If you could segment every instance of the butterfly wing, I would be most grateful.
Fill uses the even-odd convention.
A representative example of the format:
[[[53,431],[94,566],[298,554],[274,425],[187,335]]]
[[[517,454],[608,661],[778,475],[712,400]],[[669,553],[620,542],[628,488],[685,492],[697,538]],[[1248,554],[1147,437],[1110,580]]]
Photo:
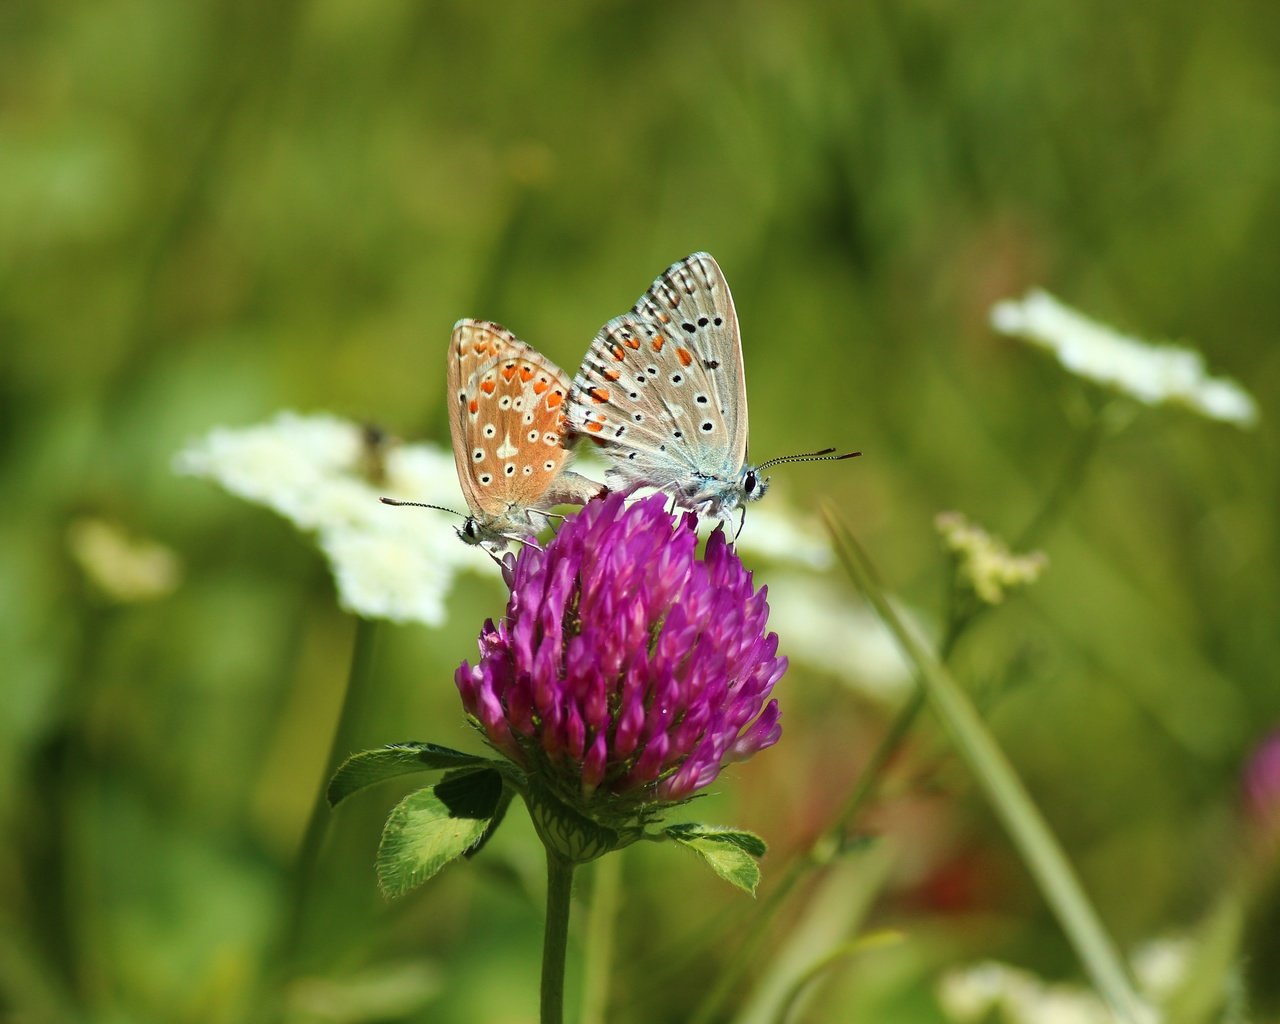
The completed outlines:
[[[569,385],[565,372],[499,324],[463,318],[453,328],[448,359],[447,380],[451,433],[459,481],[470,512],[487,531],[499,533],[528,525],[527,509],[539,506],[551,491],[563,489],[559,480],[570,453],[563,445]]]
[[[710,501],[715,508],[736,503],[747,446],[747,406],[738,321],[727,282],[715,260],[707,253],[696,253],[670,266],[637,302],[631,312],[607,322],[595,338],[574,383],[570,403],[570,420],[573,430],[594,440],[615,465],[611,472],[625,481],[670,489],[694,503]]]

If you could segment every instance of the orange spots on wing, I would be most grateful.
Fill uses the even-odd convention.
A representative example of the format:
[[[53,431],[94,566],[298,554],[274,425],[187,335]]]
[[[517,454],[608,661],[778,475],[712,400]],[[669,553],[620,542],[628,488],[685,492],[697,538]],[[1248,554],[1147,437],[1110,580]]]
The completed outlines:
[[[495,389],[495,383],[492,379],[488,379],[481,382],[480,388],[486,395],[492,395]]]
[[[470,413],[474,415],[478,413],[478,400],[473,398],[470,402],[468,407]]]
[[[613,369],[607,369],[603,371],[603,375],[608,381],[615,382],[619,380],[621,376],[621,372]]]
[[[686,367],[690,366],[693,360],[693,355],[686,349],[682,347],[678,347],[676,351],[677,356],[681,364]]]
[[[526,383],[533,377],[534,369],[526,364],[520,368],[520,375],[522,383]]]
[[[517,372],[516,364],[508,364],[503,367],[501,372],[505,381],[509,382],[513,379]]]
[[[670,323],[670,316],[662,312],[658,312],[657,318],[661,323],[665,324]]]
[[[638,350],[641,346],[641,340],[637,337],[635,336],[625,339],[626,346],[634,350]]]
[[[654,352],[661,352],[665,342],[665,339],[663,335],[659,334],[652,342],[652,347]]]
[[[594,402],[598,404],[603,404],[609,400],[609,391],[603,388],[595,387],[590,389],[589,393]]]
[[[603,423],[596,421],[590,421],[585,424],[586,430],[592,433],[599,433],[603,428]]]
[[[553,410],[561,406],[563,399],[563,395],[561,391],[557,390],[547,396],[546,401],[546,406],[548,410]]]
[[[616,360],[621,361],[625,359],[625,352],[621,346],[615,344],[611,349],[613,356]]]
[[[536,395],[540,395],[547,391],[550,386],[549,382],[544,378],[540,378],[533,386],[533,390]]]

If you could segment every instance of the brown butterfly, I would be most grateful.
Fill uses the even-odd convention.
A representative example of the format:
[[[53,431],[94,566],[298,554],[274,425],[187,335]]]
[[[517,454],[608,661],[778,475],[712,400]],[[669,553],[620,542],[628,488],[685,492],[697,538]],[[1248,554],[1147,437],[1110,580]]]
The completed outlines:
[[[571,453],[565,445],[567,404],[570,382],[565,372],[505,328],[490,321],[462,319],[453,326],[447,365],[447,396],[453,449],[459,480],[470,514],[457,532],[464,542],[502,548],[510,540],[520,540],[538,529],[533,516],[547,517],[546,509],[558,504],[582,504],[605,489],[601,485],[566,469]]]

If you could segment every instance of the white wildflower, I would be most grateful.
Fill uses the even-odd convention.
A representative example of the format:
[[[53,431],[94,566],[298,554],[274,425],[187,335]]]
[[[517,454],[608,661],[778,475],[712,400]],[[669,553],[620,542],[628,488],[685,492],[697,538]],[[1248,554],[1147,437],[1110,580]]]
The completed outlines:
[[[950,1019],[960,1024],[983,1020],[1002,1001],[1008,981],[1007,977],[1011,969],[1005,965],[994,961],[987,961],[964,968],[947,971],[940,979],[937,986],[937,997],[942,1009]]]
[[[1171,997],[1186,978],[1193,952],[1193,942],[1186,937],[1166,937],[1148,941],[1135,949],[1131,958],[1135,976],[1141,991],[1159,1003]]]
[[[834,555],[824,528],[811,519],[797,515],[793,510],[782,508],[775,504],[751,509],[736,544],[737,548],[776,561],[793,563],[818,571],[826,570],[834,564]]]
[[[968,967],[949,970],[939,980],[936,991],[939,1004],[950,1020],[962,1024],[987,1020],[994,1011],[1003,1024],[1112,1024],[1115,1018],[1095,991],[1080,985],[1047,982],[1024,969],[993,961],[986,961]],[[1136,948],[1130,960],[1141,996],[1146,1000],[1136,1008],[1139,1024],[1159,1024],[1162,1015],[1154,1008],[1169,998],[1184,979],[1192,953],[1192,942],[1184,938],[1165,938],[1146,943]]]
[[[1208,418],[1250,428],[1256,423],[1258,412],[1254,398],[1232,379],[1208,377],[1202,356],[1194,350],[1171,345],[1156,345],[1087,318],[1042,290],[1033,290],[1020,300],[1002,300],[991,309],[991,323],[997,331],[1023,339],[1051,351],[1065,368],[1080,376],[1115,389],[1149,405],[1167,403],[1183,405]]]
[[[959,1024],[989,1020],[994,1012],[1003,1024],[1113,1024],[1115,1018],[1101,998],[1089,989],[1064,983],[1047,983],[1027,970],[988,960],[970,967],[948,971],[939,981],[936,992],[940,1006],[949,1018]],[[1156,1024],[1158,1018],[1151,1008],[1145,1005],[1140,1008],[1142,1024]]]
[[[315,533],[337,579],[340,602],[346,609],[367,617],[439,625],[445,618],[444,600],[455,572],[462,568],[483,569],[491,565],[484,553],[459,541],[455,535],[456,519],[435,510],[391,508],[379,502],[382,495],[463,509],[452,454],[428,445],[384,445],[359,426],[328,415],[303,416],[285,411],[268,423],[244,428],[218,428],[186,447],[175,459],[176,471],[213,480],[232,493],[277,511],[303,530]]]
[[[796,663],[804,664],[835,676],[866,697],[882,704],[897,704],[912,691],[912,670],[892,634],[866,603],[851,599],[845,591],[830,580],[796,574],[783,576],[771,574],[769,587],[770,627],[783,639],[783,652]],[[928,642],[913,616],[899,607],[899,614],[927,646]]]
[[[129,536],[119,525],[99,518],[85,517],[75,521],[68,527],[67,540],[70,551],[90,582],[106,597],[119,603],[131,603],[152,600],[166,596],[178,586],[182,573],[181,561],[172,550],[156,542]]]
[[[935,525],[948,549],[957,556],[959,574],[971,587],[979,599],[988,604],[1001,603],[1007,590],[1034,582],[1048,565],[1047,555],[1038,551],[1020,555],[1012,554],[1004,542],[968,520],[961,512],[940,512],[935,518]]]

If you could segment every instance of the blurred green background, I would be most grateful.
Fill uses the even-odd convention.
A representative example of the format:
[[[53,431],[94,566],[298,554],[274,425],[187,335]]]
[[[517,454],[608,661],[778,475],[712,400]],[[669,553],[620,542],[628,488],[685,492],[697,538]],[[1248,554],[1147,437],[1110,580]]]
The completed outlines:
[[[258,423],[282,408],[330,411],[447,445],[442,369],[450,325],[462,315],[497,319],[571,369],[601,322],[625,309],[665,265],[698,248],[715,253],[733,287],[745,339],[754,454],[764,457],[832,443],[862,448],[859,462],[779,470],[769,502],[802,509],[828,498],[872,553],[889,587],[937,621],[947,572],[930,520],[953,507],[1012,537],[1026,523],[1074,445],[1080,386],[1042,355],[990,332],[989,304],[1039,284],[1099,318],[1150,337],[1187,339],[1260,399],[1261,426],[1249,433],[1174,411],[1147,411],[1102,449],[1045,546],[1053,565],[1042,582],[978,624],[955,661],[1066,847],[1120,946],[1198,926],[1238,871],[1237,783],[1249,748],[1280,719],[1277,437],[1280,197],[1280,11],[1263,3],[814,3],[478,4],[360,0],[67,0],[0,5],[0,442],[0,1018],[16,1021],[190,1022],[255,1020],[279,988],[269,959],[290,912],[290,870],[323,768],[355,634],[316,551],[280,519],[170,470],[173,453],[212,425]],[[303,983],[292,985],[292,1020],[533,1021],[541,924],[539,847],[519,810],[484,855],[392,906],[377,895],[371,866],[392,786],[343,806],[319,862],[323,886],[304,911]],[[822,978],[803,1020],[937,1021],[933,981],[945,967],[997,955],[1059,979],[1079,976],[1066,943],[972,785],[928,720],[864,827],[886,836],[884,864],[849,862],[872,928],[902,928],[904,941],[851,958]],[[780,746],[723,777],[697,817],[752,827],[772,843],[763,890],[847,792],[886,715],[830,673],[796,668],[781,685],[786,732]],[[627,850],[611,1021],[680,1021],[734,948],[723,936],[691,949],[684,940],[742,898],[675,849]],[[473,749],[450,676],[503,596],[494,582],[462,578],[445,629],[381,627],[375,706],[357,728],[360,746],[416,737]],[[68,553],[69,524],[88,514],[172,546],[184,562],[183,584],[164,600],[118,605],[94,592]],[[1274,933],[1254,925],[1247,960],[1275,964]],[[804,888],[773,927],[781,944],[806,917]],[[1255,972],[1253,1004],[1266,1014],[1265,972]]]

